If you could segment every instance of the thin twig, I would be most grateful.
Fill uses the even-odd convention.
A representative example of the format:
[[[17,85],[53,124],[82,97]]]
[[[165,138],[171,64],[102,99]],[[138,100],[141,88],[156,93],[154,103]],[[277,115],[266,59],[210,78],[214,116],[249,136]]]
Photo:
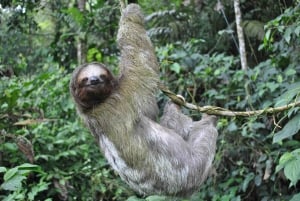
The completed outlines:
[[[244,116],[248,117],[253,116],[257,116],[265,114],[272,114],[284,111],[294,107],[299,107],[300,105],[300,101],[292,103],[287,105],[274,108],[268,108],[260,110],[248,111],[232,111],[224,108],[213,106],[205,106],[201,107],[190,103],[185,102],[182,98],[179,97],[164,86],[160,85],[159,87],[162,92],[166,95],[174,102],[179,105],[183,106],[189,109],[196,110],[203,113],[220,116],[228,116],[233,117],[240,116]]]

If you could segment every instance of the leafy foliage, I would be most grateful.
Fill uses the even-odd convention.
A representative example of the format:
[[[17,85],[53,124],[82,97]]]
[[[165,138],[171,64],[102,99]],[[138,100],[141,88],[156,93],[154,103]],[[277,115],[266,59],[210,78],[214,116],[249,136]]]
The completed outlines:
[[[76,118],[74,105],[71,102],[68,92],[69,77],[66,70],[55,65],[49,70],[30,78],[2,78],[1,93],[1,128],[3,129],[1,137],[2,142],[0,148],[1,152],[5,157],[1,159],[1,166],[5,173],[1,191],[1,195],[11,199],[22,200],[31,198],[30,192],[35,191],[38,199],[54,198],[58,197],[63,200],[67,199],[72,200],[86,198],[86,200],[92,199],[91,195],[97,197],[97,192],[101,192],[102,196],[112,191],[118,199],[128,192],[116,180],[113,173],[108,169],[106,161],[100,155],[100,153],[91,136],[81,125],[80,121]],[[11,163],[26,163],[26,158],[22,156],[26,152],[15,144],[17,136],[22,136],[28,139],[34,148],[34,163],[37,164],[29,168],[33,169],[31,172],[19,172],[26,164],[9,169]],[[43,190],[47,190],[48,194],[39,194]],[[106,181],[111,181],[107,186]],[[35,187],[40,186],[40,191]],[[26,183],[26,187],[21,185]],[[31,191],[26,190],[31,187]],[[38,171],[32,168],[38,168]],[[92,184],[95,187],[91,189]],[[22,198],[18,198],[21,194]]]
[[[276,168],[276,172],[277,172],[284,168],[284,173],[287,178],[291,181],[291,185],[296,185],[298,180],[300,180],[300,176],[299,169],[298,169],[300,165],[300,149],[296,149],[290,153],[288,152],[285,153],[280,157],[279,164]]]
[[[126,200],[130,201],[185,200],[287,200],[294,201],[299,200],[299,168],[300,164],[299,145],[299,108],[292,108],[287,111],[269,116],[261,116],[245,118],[219,118],[219,136],[217,153],[211,175],[199,191],[190,198],[172,198],[155,195],[147,197],[136,195],[124,184],[109,166],[99,151],[93,138],[78,119],[68,91],[68,84],[71,70],[76,66],[76,40],[81,39],[87,43],[87,61],[100,61],[109,65],[116,71],[118,52],[115,41],[119,13],[117,1],[87,1],[86,12],[80,12],[75,1],[25,1],[19,6],[20,1],[2,1],[0,11],[0,80],[0,200]],[[291,1],[285,1],[287,8],[283,4],[268,0],[258,1],[241,1],[244,18],[249,54],[250,67],[246,72],[240,69],[238,56],[231,38],[234,29],[231,23],[226,24],[222,15],[213,9],[217,1],[189,1],[160,1],[155,4],[140,0],[139,2],[148,14],[147,21],[150,34],[155,41],[156,50],[161,66],[161,80],[173,91],[184,96],[187,101],[202,105],[214,105],[235,110],[251,110],[282,106],[295,101],[299,101],[300,82],[299,51],[300,18],[299,5]],[[224,0],[224,10],[230,23],[235,21],[231,2]],[[184,110],[195,119],[201,118],[198,112]],[[166,101],[166,97],[160,94],[158,103],[162,105]],[[265,23],[265,30],[260,29]]]

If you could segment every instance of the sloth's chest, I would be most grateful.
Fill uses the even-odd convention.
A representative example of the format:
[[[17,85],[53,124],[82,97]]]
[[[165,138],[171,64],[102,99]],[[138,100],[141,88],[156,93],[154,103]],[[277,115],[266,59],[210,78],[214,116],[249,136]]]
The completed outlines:
[[[135,190],[142,194],[145,193],[142,189],[142,186],[147,189],[152,189],[155,182],[150,179],[146,171],[140,170],[135,169],[128,166],[125,161],[121,158],[115,146],[106,136],[102,135],[99,138],[99,145],[102,150],[105,157],[114,170],[117,171],[121,178],[129,185]]]
[[[119,154],[114,144],[105,136],[103,134],[99,138],[99,144],[106,158],[114,170],[118,172],[121,178],[133,189],[141,194],[146,194],[153,193],[160,194],[165,191],[168,194],[173,194],[181,190],[183,185],[187,185],[188,181],[189,170],[188,166],[183,166],[180,168],[175,168],[174,163],[172,163],[164,157],[161,156],[155,157],[148,153],[147,155],[148,159],[143,160],[151,160],[154,164],[149,164],[145,167],[136,169],[129,166],[126,163]],[[189,181],[193,184],[192,180]]]

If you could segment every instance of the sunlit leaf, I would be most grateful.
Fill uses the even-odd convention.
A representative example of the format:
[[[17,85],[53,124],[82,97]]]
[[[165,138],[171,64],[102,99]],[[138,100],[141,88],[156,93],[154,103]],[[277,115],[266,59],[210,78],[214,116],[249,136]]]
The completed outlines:
[[[8,170],[4,167],[0,167],[0,173],[5,172]]]
[[[72,8],[70,8],[66,10],[66,14],[67,12],[74,20],[75,21],[79,24],[82,24],[84,20],[84,16],[80,11],[78,8],[74,7]]]

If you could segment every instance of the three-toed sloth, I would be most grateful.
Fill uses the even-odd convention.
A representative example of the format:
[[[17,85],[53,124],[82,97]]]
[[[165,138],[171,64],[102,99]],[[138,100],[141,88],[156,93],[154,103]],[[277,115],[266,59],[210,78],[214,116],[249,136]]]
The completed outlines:
[[[146,33],[143,20],[143,15],[139,6],[135,4],[129,4],[122,12],[117,39],[121,54],[119,67],[122,73],[115,78],[105,65],[98,63],[85,64],[77,68],[73,73],[70,83],[70,91],[76,104],[77,110],[87,126],[96,139],[104,155],[110,164],[119,174],[122,179],[132,188],[141,194],[147,195],[152,194],[158,194],[178,196],[186,196],[198,189],[200,185],[206,178],[210,170],[215,153],[217,136],[216,123],[216,117],[205,115],[201,121],[194,121],[189,117],[183,114],[178,106],[170,102],[166,104],[161,120],[157,122],[158,111],[155,96],[158,89],[159,79],[158,71],[159,67],[152,44]]]

